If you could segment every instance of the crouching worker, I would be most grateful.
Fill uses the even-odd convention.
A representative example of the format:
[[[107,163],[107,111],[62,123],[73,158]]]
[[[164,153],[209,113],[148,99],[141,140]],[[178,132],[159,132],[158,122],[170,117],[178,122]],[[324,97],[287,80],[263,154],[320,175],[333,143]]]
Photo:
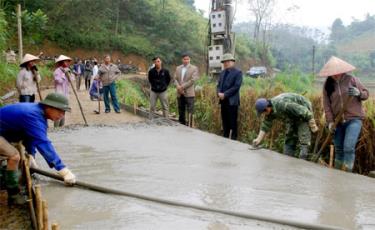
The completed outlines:
[[[90,96],[90,100],[94,101],[95,100],[102,100],[101,97],[102,99],[103,91],[101,87],[100,89],[100,81],[98,79],[94,79],[89,91]]]
[[[63,163],[47,136],[47,119],[54,121],[59,120],[64,117],[66,111],[70,111],[67,98],[61,94],[55,93],[50,93],[44,100],[39,103],[19,103],[3,106],[0,110],[0,155],[7,157],[7,166],[5,179],[5,183],[8,194],[8,204],[21,203],[22,197],[19,193],[19,174],[18,169],[20,158],[18,151],[9,143],[22,141],[27,153],[31,155],[31,164],[35,163],[34,159],[37,149],[52,169],[55,168],[59,175],[63,177],[66,184],[75,184],[75,176]]]
[[[284,93],[268,100],[264,98],[261,98],[257,100],[255,105],[258,116],[262,114],[265,115],[258,137],[253,141],[253,145],[256,146],[260,144],[267,132],[271,129],[273,120],[278,119],[286,123],[286,133],[284,147],[284,154],[291,156],[295,155],[297,144],[299,144],[300,149],[299,158],[307,160],[308,150],[311,143],[311,131],[314,133],[318,131],[318,128],[314,119],[312,108],[310,101],[304,97],[300,95],[292,93]]]

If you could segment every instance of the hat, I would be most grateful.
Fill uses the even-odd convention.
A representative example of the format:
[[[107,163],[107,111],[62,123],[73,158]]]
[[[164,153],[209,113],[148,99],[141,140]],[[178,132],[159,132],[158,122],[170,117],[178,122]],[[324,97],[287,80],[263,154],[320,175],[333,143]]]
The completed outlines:
[[[30,54],[25,54],[20,64],[20,66],[26,63],[31,61],[40,60],[38,57]]]
[[[235,58],[234,57],[231,53],[227,53],[223,55],[222,58],[221,63],[225,62],[226,61],[234,61],[235,63]]]
[[[58,62],[69,60],[67,61],[71,61],[73,60],[69,57],[64,55],[60,55],[55,61],[55,63],[59,63]]]
[[[324,66],[319,73],[319,76],[322,77],[327,77],[350,72],[356,69],[354,66],[346,62],[341,59],[334,56],[332,56],[329,60]]]
[[[257,112],[257,116],[260,116],[265,110],[269,104],[268,100],[264,98],[260,98],[256,100],[255,107]]]
[[[49,93],[44,100],[39,103],[45,105],[65,111],[71,111],[71,109],[69,106],[68,100],[63,94],[57,93]]]

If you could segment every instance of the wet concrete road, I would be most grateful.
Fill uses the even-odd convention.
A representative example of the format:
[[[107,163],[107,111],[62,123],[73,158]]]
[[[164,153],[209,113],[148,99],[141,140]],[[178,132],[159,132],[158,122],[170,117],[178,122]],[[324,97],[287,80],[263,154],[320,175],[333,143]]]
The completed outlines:
[[[92,127],[54,132],[49,135],[65,162],[77,176],[79,180],[135,193],[216,208],[311,223],[337,226],[346,229],[375,229],[375,180],[361,176],[325,168],[321,166],[265,150],[250,151],[248,145],[226,139],[210,134],[180,126],[163,126],[139,123],[126,125],[117,128],[105,127]],[[43,189],[43,195],[48,201],[51,221],[56,220],[64,229],[289,229],[293,228],[256,221],[199,211],[162,205],[130,198],[103,194],[77,188],[67,188],[56,183],[46,182]]]

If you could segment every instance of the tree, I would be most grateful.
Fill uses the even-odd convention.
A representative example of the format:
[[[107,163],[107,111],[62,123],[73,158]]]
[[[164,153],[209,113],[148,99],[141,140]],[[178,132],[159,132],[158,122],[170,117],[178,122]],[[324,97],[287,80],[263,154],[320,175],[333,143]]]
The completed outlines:
[[[268,20],[270,17],[273,10],[275,4],[275,0],[248,0],[248,2],[250,6],[250,10],[253,14],[255,18],[255,26],[253,36],[254,40],[258,41],[259,40],[261,28],[263,27],[263,28],[270,24],[270,20]]]
[[[336,18],[331,27],[331,31],[330,40],[334,41],[332,42],[337,42],[341,40],[343,40],[343,38],[345,38],[346,31],[346,27],[343,24],[342,20],[340,18]]]

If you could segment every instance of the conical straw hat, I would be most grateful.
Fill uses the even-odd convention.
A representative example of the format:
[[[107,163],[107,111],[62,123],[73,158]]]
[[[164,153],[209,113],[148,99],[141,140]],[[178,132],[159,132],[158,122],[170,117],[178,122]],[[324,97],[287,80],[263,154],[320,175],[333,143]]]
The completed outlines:
[[[38,57],[30,54],[25,54],[20,64],[21,65],[25,64],[26,63],[31,61],[40,60]]]
[[[324,66],[319,73],[319,76],[322,77],[326,77],[333,76],[338,74],[347,73],[352,71],[356,69],[354,66],[334,56],[332,56],[329,60]]]
[[[55,63],[59,63],[58,62],[67,60],[71,61],[72,59],[69,57],[64,55],[60,55],[55,61]]]

